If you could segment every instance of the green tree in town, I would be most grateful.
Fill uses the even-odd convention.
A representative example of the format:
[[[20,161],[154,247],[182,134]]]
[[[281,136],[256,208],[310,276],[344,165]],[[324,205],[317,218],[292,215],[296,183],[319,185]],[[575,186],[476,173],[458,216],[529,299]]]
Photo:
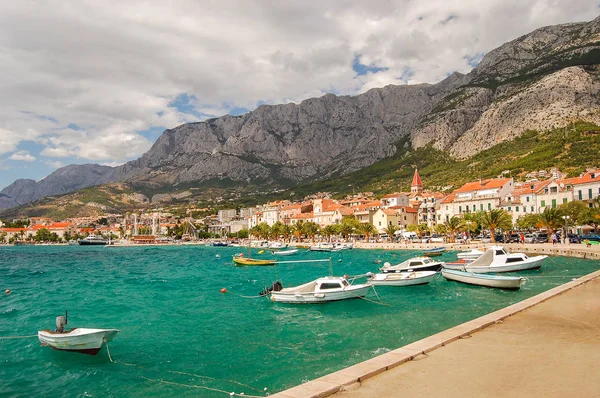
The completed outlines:
[[[454,243],[456,239],[455,237],[457,232],[458,232],[465,229],[466,227],[465,221],[462,217],[454,216],[444,223],[450,236],[449,241],[452,243]]]
[[[272,225],[271,228],[270,235],[272,239],[277,240],[278,240],[281,235],[283,235],[283,231],[284,225],[282,222],[278,221]]]
[[[304,223],[302,220],[298,220],[293,226],[292,228],[293,230],[293,234],[296,238],[296,242],[300,242],[302,237],[304,233],[303,230],[304,230],[303,225],[304,227]]]
[[[340,233],[339,230],[339,225],[335,224],[331,224],[333,225],[329,225],[325,226],[322,230],[322,233],[327,237],[327,241],[331,241],[331,237]]]
[[[489,229],[490,233],[491,242],[494,243],[496,242],[495,237],[496,230],[500,229],[505,230],[510,230],[512,227],[512,219],[510,215],[505,210],[501,209],[493,209],[486,212],[481,213],[481,223],[484,228]]]
[[[543,212],[539,214],[539,219],[538,228],[544,228],[547,230],[549,242],[551,242],[551,237],[554,232],[561,228],[564,223],[561,213],[557,208],[546,207]]]
[[[429,235],[430,231],[430,229],[428,225],[424,223],[422,223],[418,225],[418,230],[417,232],[420,238],[425,235]]]
[[[365,223],[361,223],[360,227],[358,229],[359,233],[360,233],[365,236],[365,241],[369,243],[370,236],[377,234],[377,230],[373,224],[369,222]]]
[[[291,235],[292,237],[293,231],[292,226],[288,224],[284,224],[282,228],[281,234],[282,234],[284,238],[284,242],[287,241],[289,242],[290,240]]]
[[[310,238],[313,243],[315,242],[315,237],[320,231],[320,226],[315,223],[311,221],[310,221],[303,223],[303,229],[302,227],[303,232],[306,236]]]
[[[539,216],[539,214],[533,213],[529,213],[519,217],[516,221],[516,227],[521,230],[531,230],[536,228],[540,221]]]
[[[388,236],[388,240],[391,242],[393,238],[395,233],[398,229],[398,227],[397,226],[392,224],[388,224],[384,231]]]
[[[340,225],[340,232],[344,238],[345,242],[348,242],[348,237],[352,234],[357,233],[361,225],[360,221],[354,216],[344,216]]]

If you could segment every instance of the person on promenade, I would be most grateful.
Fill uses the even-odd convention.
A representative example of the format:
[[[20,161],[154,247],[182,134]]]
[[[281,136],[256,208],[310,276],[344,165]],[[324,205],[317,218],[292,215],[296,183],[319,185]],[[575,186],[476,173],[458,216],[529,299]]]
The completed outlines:
[[[551,237],[552,241],[553,246],[554,244],[555,246],[558,241],[558,238],[556,234],[557,233],[553,233]]]
[[[525,238],[524,233],[521,232],[519,236],[520,236],[520,240],[522,244],[525,244]]]

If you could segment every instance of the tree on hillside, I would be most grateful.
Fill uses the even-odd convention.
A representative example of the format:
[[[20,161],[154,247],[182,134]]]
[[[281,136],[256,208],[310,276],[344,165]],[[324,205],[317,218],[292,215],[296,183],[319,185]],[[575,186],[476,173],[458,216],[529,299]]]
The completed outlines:
[[[491,242],[494,243],[496,242],[495,238],[495,234],[497,229],[509,230],[512,228],[512,218],[505,210],[501,209],[494,209],[482,213],[481,218],[481,223],[484,228],[489,229],[490,233]]]
[[[452,216],[445,224],[445,225],[450,235],[450,242],[453,243],[455,242],[455,236],[457,232],[465,228],[466,227],[465,222],[463,218],[456,216]]]
[[[365,235],[365,241],[369,243],[370,236],[377,234],[377,230],[373,224],[368,222],[366,223],[361,223],[361,224],[358,230],[362,235]]]
[[[557,208],[546,207],[542,213],[540,213],[538,227],[547,229],[548,235],[548,239],[550,243],[552,234],[560,228],[565,223],[560,212]]]

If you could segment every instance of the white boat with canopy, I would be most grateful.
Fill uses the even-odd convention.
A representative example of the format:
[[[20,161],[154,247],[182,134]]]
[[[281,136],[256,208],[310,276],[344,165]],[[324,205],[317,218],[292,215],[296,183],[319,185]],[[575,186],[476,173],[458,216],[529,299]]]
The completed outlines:
[[[445,263],[441,261],[437,261],[431,258],[427,257],[415,257],[407,260],[401,263],[396,265],[392,265],[388,262],[384,263],[384,266],[379,269],[384,273],[398,272],[409,271],[440,271]]]
[[[548,257],[545,255],[530,257],[523,253],[508,253],[502,246],[494,246],[487,249],[487,251],[474,261],[464,265],[452,265],[446,264],[445,269],[455,269],[479,273],[488,273],[509,272],[541,268],[543,261]]]
[[[285,288],[278,282],[274,283],[271,287],[260,294],[265,295],[270,294],[271,301],[285,303],[320,303],[357,298],[363,298],[373,286],[369,282],[362,284],[352,284],[344,277],[329,276],[319,278],[313,281],[294,287]]]

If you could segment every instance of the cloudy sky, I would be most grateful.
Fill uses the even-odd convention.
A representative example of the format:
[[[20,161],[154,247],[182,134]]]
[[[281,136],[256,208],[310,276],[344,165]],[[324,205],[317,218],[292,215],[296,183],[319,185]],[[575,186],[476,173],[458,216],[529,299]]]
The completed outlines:
[[[544,25],[594,20],[600,13],[600,0],[430,0],[426,1],[394,0],[285,0],[176,0],[171,2],[120,0],[38,0],[5,0],[0,3],[0,189],[20,178],[40,179],[66,164],[96,163],[116,166],[144,154],[165,128],[227,114],[242,114],[262,104],[297,102],[329,92],[352,95],[389,84],[435,83],[454,71],[467,72],[491,49]]]

